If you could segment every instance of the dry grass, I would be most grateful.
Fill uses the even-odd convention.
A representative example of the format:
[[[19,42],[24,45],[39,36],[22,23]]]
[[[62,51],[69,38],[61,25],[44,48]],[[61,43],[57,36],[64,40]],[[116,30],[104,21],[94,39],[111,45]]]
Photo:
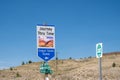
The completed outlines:
[[[88,58],[90,59],[73,60],[58,60],[57,68],[57,72],[56,73],[56,68],[55,64],[56,64],[54,60],[49,62],[49,63],[51,67],[54,72],[51,76],[50,74],[49,76],[51,79],[52,80],[56,80],[54,79],[59,80],[98,80],[98,59],[96,58]],[[0,70],[0,80],[44,80],[44,75],[40,73],[39,72],[39,67],[41,63],[39,62],[35,62],[37,63],[28,64],[13,68],[14,69],[10,70],[12,69]],[[113,54],[108,55],[104,55],[102,58],[102,72],[103,80],[120,80],[120,53],[118,54],[117,55],[112,53]],[[114,67],[112,67],[112,63],[115,62],[116,64],[116,66]]]

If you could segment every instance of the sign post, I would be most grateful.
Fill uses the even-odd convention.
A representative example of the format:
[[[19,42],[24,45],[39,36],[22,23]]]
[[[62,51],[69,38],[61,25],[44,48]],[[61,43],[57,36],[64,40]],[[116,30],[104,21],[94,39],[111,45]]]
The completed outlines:
[[[96,43],[96,57],[98,58],[99,68],[99,80],[102,80],[102,68],[101,59],[103,52],[103,48],[102,43],[98,43],[97,45]]]
[[[49,60],[55,56],[55,29],[54,25],[37,25],[37,50],[38,56],[44,60],[45,64],[41,64],[44,66],[40,67],[40,72],[45,74],[46,78],[45,76],[45,80],[48,80],[48,74],[51,74],[52,72],[52,70],[51,70],[49,65],[47,63]]]

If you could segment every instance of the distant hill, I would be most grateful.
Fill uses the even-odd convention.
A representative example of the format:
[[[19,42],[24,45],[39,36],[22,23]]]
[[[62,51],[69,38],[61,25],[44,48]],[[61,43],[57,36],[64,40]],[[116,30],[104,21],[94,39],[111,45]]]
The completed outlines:
[[[56,80],[54,79],[59,80],[98,80],[98,60],[99,59],[95,58],[90,57],[90,58],[83,59],[79,59],[75,60],[76,59],[59,60],[57,62],[57,69],[56,66],[56,62],[55,60],[49,61],[49,65],[50,65],[54,73],[51,75],[49,75],[49,78],[52,80]],[[39,71],[40,65],[43,63],[41,62],[34,62],[34,63],[22,65],[17,67],[12,68],[3,70],[0,70],[0,80],[44,80],[44,74],[41,74]],[[108,53],[104,53],[103,57],[102,58],[102,66],[103,80],[120,80],[120,52],[112,52]],[[113,67],[113,62],[116,65],[114,66]]]
[[[120,52],[110,52],[109,53],[105,53],[102,55],[120,55]]]

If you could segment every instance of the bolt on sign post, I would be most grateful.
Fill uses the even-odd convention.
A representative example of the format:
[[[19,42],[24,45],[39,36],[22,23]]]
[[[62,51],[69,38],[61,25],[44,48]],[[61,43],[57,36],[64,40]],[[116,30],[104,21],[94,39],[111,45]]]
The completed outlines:
[[[48,61],[55,56],[55,29],[54,25],[37,25],[37,48],[38,56],[44,60],[46,63]]]
[[[102,80],[102,68],[101,59],[103,52],[103,48],[102,43],[98,43],[97,45],[96,43],[96,57],[98,58],[99,68],[99,80]]]

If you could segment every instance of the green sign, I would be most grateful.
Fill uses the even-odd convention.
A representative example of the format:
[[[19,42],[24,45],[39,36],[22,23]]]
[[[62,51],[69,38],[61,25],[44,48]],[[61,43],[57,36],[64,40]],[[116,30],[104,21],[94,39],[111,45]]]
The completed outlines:
[[[40,67],[40,73],[47,74],[52,74],[54,72],[50,69],[52,68],[47,64],[49,63],[43,63]]]
[[[97,45],[96,43],[96,57],[98,58],[102,57],[103,52],[102,43],[98,43]]]

